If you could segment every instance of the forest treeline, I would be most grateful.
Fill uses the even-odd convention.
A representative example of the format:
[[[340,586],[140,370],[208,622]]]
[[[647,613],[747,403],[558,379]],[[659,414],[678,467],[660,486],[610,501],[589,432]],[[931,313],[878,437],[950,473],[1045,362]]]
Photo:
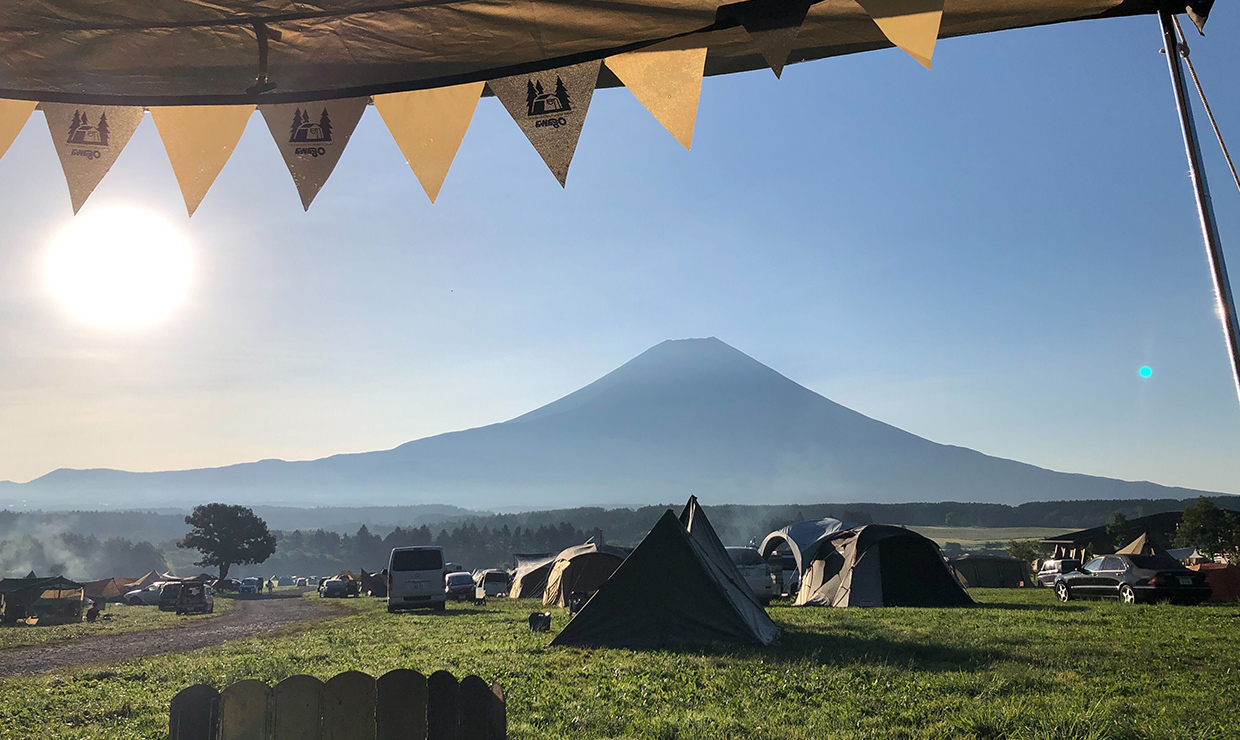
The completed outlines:
[[[588,507],[507,514],[473,513],[453,507],[428,506],[269,510],[255,506],[258,515],[270,514],[278,543],[275,555],[265,563],[242,570],[246,574],[328,574],[344,569],[381,569],[392,546],[433,544],[444,547],[450,560],[472,568],[509,566],[516,552],[554,552],[591,538],[622,546],[635,546],[668,507],[679,512],[682,503],[630,508]],[[166,512],[0,512],[0,575],[61,572],[74,579],[131,576],[174,565],[177,571],[198,572],[190,564],[196,554],[175,548],[175,540],[187,531],[183,515]],[[834,517],[857,524],[878,523],[919,526],[989,527],[1050,527],[1070,530],[1106,524],[1119,514],[1129,519],[1160,512],[1181,510],[1194,500],[1154,500],[1050,501],[1018,505],[965,503],[754,505],[707,505],[707,511],[722,540],[730,546],[758,542],[769,532],[796,521]],[[1236,497],[1211,497],[1212,501],[1223,508],[1239,508]],[[342,523],[360,521],[366,520],[342,532]],[[278,521],[300,525],[281,530]],[[140,538],[146,532],[157,545]]]
[[[395,547],[429,545],[443,547],[448,560],[471,570],[492,567],[507,567],[513,564],[513,553],[557,552],[603,534],[597,529],[580,529],[565,522],[535,527],[493,528],[471,522],[436,532],[427,526],[405,528],[397,527],[384,535],[373,533],[364,525],[352,536],[324,530],[277,532],[277,551],[267,562],[254,568],[264,573],[325,575],[347,569],[355,572],[360,569],[376,572],[387,566],[389,552]]]

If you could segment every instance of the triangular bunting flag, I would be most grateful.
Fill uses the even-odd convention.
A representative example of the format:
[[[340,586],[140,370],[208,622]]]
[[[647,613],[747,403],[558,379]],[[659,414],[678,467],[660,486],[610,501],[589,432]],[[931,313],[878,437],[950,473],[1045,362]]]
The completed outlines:
[[[606,65],[663,126],[688,150],[691,145],[699,101],[707,49],[703,48],[668,50],[653,49],[628,53],[606,58]]]
[[[778,78],[782,73],[813,0],[752,0],[719,9],[721,14],[736,18],[749,34],[753,42]]]
[[[891,42],[908,53],[929,70],[931,61],[940,26],[944,4],[944,0],[857,0]]]
[[[142,120],[144,109],[139,106],[104,106],[51,103],[43,103],[42,108],[69,187],[73,211],[75,215],[115,161]]]
[[[23,128],[37,105],[36,101],[27,101],[0,99],[0,158],[4,155]]]
[[[568,170],[576,148],[601,67],[601,59],[542,72],[491,80],[486,83],[515,120],[563,187]]]
[[[435,201],[474,114],[484,83],[476,82],[456,86],[375,96],[374,104],[430,200]]]
[[[254,110],[254,105],[233,106],[198,106],[152,107],[150,111],[181,189],[189,215],[193,214],[234,150]]]
[[[279,148],[297,187],[303,206],[307,210],[315,197],[332,172],[368,104],[367,96],[318,102],[260,105],[259,108]]]

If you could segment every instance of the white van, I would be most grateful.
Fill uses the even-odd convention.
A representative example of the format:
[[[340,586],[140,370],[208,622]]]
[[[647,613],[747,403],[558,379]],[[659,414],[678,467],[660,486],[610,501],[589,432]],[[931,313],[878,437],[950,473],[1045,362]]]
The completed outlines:
[[[761,604],[766,605],[774,598],[774,579],[768,565],[762,558],[758,550],[751,547],[727,547],[727,553]]]
[[[388,612],[406,609],[430,607],[443,612],[446,607],[445,578],[446,572],[443,550],[439,547],[401,547],[391,550],[388,568],[388,585],[387,608]]]

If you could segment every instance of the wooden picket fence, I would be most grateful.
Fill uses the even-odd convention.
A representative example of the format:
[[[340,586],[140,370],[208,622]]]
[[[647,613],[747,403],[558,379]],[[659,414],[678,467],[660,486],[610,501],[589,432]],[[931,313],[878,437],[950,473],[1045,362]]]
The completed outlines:
[[[243,680],[220,691],[202,683],[184,689],[173,698],[170,711],[170,740],[507,740],[505,702],[502,688],[471,674],[459,682],[447,671],[437,671],[428,678],[415,670],[395,669],[377,679],[358,671],[343,672],[324,682],[310,675],[294,675],[271,687],[258,680]]]

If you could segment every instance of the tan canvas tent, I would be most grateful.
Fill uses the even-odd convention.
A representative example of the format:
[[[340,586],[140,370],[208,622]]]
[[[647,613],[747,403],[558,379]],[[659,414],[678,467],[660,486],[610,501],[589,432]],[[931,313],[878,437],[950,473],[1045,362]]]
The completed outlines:
[[[590,542],[585,544],[566,549],[557,555],[548,575],[546,587],[543,594],[543,604],[567,607],[571,598],[592,594],[616,569],[627,555],[627,551],[620,548]]]
[[[86,597],[98,602],[109,601],[119,601],[127,591],[132,589],[122,582],[123,579],[110,578],[82,583]]]
[[[555,562],[555,555],[550,553],[519,553],[514,555],[516,566],[513,573],[512,584],[508,594],[510,598],[537,598],[541,599],[546,587],[548,575]]]

